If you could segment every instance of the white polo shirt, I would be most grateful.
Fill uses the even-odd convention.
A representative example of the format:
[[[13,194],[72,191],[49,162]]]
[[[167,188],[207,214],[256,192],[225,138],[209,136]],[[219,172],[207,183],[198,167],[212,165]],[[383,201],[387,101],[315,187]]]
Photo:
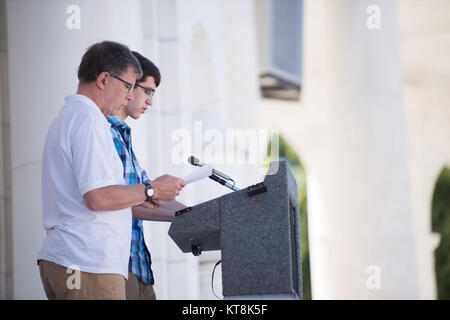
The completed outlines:
[[[66,267],[77,268],[82,271],[92,273],[110,273],[121,274],[127,279],[131,239],[131,209],[100,211],[92,211],[85,204],[83,195],[91,190],[112,185],[124,185],[123,166],[115,148],[110,130],[110,124],[93,101],[82,95],[72,95],[65,98],[65,104],[48,130],[43,154],[42,179],[43,223],[47,233],[42,249],[36,258],[50,261]]]

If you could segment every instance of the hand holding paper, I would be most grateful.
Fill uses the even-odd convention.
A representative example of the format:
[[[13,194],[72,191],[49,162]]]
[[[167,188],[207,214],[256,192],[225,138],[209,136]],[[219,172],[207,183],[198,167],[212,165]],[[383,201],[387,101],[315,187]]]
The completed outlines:
[[[176,196],[178,196],[181,190],[185,186],[185,182],[182,179],[166,174],[161,176],[160,176],[154,180],[153,179],[150,183],[154,189],[154,193],[153,198],[157,200],[161,200],[166,201],[175,200]]]

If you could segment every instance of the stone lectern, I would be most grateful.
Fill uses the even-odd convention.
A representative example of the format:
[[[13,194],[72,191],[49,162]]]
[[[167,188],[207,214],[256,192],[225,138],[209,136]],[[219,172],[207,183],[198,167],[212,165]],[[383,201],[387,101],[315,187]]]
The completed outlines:
[[[214,250],[221,250],[223,296],[227,299],[302,299],[302,278],[297,184],[286,161],[272,162],[264,181],[245,189],[227,194],[215,199],[178,211],[169,230],[169,235],[183,252],[198,255],[203,251]]]

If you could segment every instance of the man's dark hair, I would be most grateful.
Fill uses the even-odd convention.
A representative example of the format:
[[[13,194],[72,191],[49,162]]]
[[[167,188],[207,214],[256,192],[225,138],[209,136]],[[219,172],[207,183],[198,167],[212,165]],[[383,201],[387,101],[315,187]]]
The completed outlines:
[[[108,72],[113,75],[119,76],[125,73],[129,67],[134,67],[138,80],[142,75],[142,68],[135,56],[133,55],[128,47],[120,43],[109,41],[104,41],[99,43],[94,44],[89,47],[83,56],[78,71],[78,78],[81,83],[88,83],[96,80],[99,74],[103,72]]]
[[[132,51],[132,53],[137,59],[142,67],[143,73],[142,77],[136,82],[139,83],[144,82],[148,76],[150,76],[154,78],[156,87],[158,87],[160,83],[161,79],[161,75],[159,70],[154,63],[139,53],[135,51]]]

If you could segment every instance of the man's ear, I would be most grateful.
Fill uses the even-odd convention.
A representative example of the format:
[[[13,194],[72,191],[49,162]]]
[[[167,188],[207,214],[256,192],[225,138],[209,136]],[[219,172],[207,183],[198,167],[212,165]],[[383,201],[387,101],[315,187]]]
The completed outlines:
[[[104,89],[106,85],[106,84],[109,80],[109,76],[110,77],[108,72],[101,72],[97,77],[96,82],[97,85],[100,89]]]

